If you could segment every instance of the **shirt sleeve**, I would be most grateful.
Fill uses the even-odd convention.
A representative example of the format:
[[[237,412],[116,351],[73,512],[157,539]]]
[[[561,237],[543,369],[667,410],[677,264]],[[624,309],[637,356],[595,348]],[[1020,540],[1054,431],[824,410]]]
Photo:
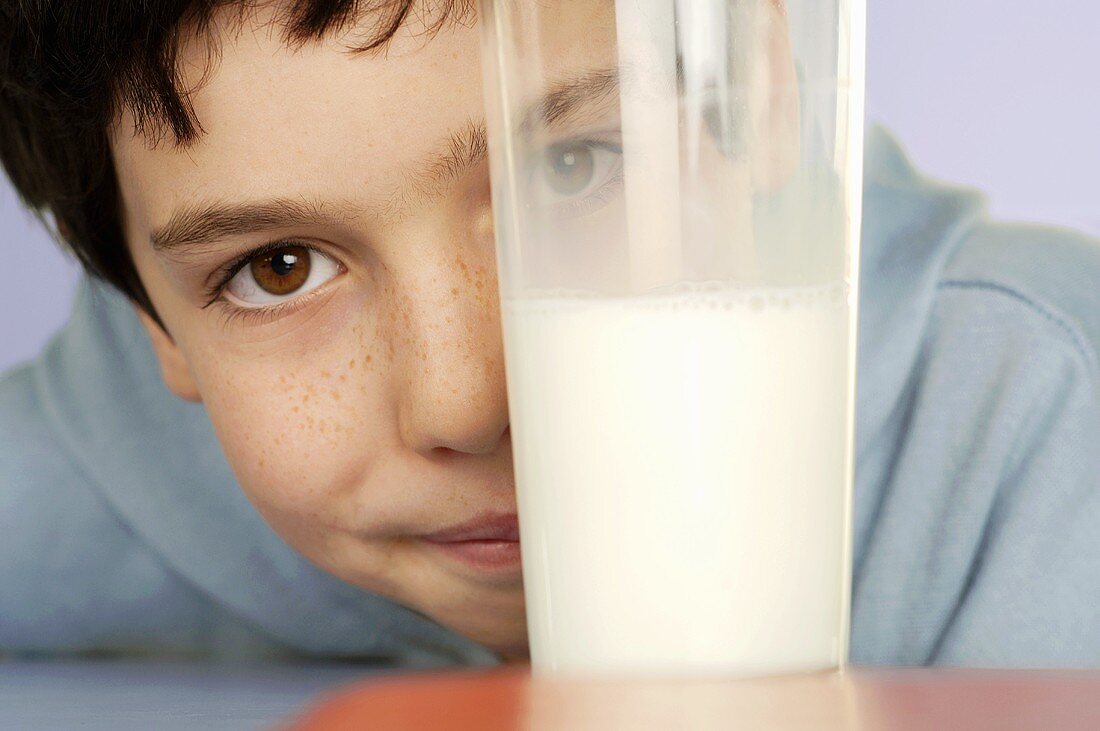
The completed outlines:
[[[25,367],[0,377],[0,654],[9,655],[96,653],[146,654],[204,657],[276,655],[280,648],[235,619],[162,564],[120,520],[66,454],[48,426],[36,394],[33,367]]]
[[[1048,311],[1047,328],[1058,334],[1040,345],[1046,352],[1034,355],[1020,385],[1022,410],[1004,434],[1006,460],[997,475],[997,488],[954,607],[929,658],[935,664],[1009,666],[1065,666],[1094,667],[1100,665],[1100,405],[1095,355],[1064,321]]]
[[[877,457],[869,460],[857,488],[876,492],[855,565],[852,654],[854,662],[1028,667],[1100,665],[1100,423],[1100,398],[1095,347],[1070,318],[1021,291],[989,281],[965,279],[942,282],[922,353],[888,426],[891,431]]]

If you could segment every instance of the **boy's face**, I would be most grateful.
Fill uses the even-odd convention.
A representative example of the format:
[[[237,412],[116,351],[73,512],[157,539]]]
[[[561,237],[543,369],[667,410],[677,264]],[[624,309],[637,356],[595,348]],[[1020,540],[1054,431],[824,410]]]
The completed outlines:
[[[455,26],[428,41],[415,23],[401,31],[382,55],[352,54],[356,31],[290,51],[269,8],[234,26],[229,11],[213,27],[217,62],[207,70],[208,39],[184,43],[180,69],[204,132],[190,148],[155,144],[133,132],[133,119],[124,115],[111,138],[130,247],[136,266],[170,337],[144,317],[170,388],[181,397],[203,401],[234,471],[251,502],[286,541],[314,563],[347,581],[401,602],[504,654],[526,652],[526,638],[497,292],[476,27]],[[613,3],[575,1],[540,41],[544,55],[559,60],[562,80],[605,69],[613,57]],[[584,189],[576,168],[567,171],[562,190]]]
[[[347,581],[404,603],[501,653],[525,653],[526,639],[497,293],[476,27],[456,26],[427,41],[416,24],[401,31],[383,55],[351,54],[355,32],[294,51],[287,48],[271,18],[260,11],[239,28],[214,29],[220,53],[211,73],[191,100],[205,134],[185,149],[133,134],[132,118],[123,116],[112,141],[130,247],[137,269],[171,338],[149,326],[168,384],[180,397],[203,401],[234,472],[253,505],[288,543],[316,564]],[[566,70],[587,68],[610,19],[588,17],[583,25],[563,26],[555,37]],[[189,42],[181,55],[186,85],[201,78],[208,58],[206,42]],[[273,248],[233,271],[249,253],[274,243]]]

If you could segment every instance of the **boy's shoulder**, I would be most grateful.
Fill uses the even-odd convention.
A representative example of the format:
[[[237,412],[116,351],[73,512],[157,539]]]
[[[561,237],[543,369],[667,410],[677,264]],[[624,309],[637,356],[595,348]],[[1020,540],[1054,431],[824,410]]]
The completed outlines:
[[[1050,339],[1071,345],[1087,371],[1096,377],[1100,363],[1100,240],[1070,230],[1037,225],[990,222],[985,221],[969,230],[945,270],[938,286],[942,299],[967,293],[972,304],[1004,301],[1004,306],[1019,311],[1022,318],[1035,319],[1035,327],[1048,332]],[[1022,319],[1017,326],[1026,327]]]
[[[966,352],[940,347],[949,336],[966,331],[985,341],[1012,342],[1015,354],[1029,350],[1033,356],[1069,348],[1083,369],[1095,377],[1100,349],[1100,241],[1070,230],[1030,224],[995,222],[987,215],[985,199],[978,191],[939,182],[918,172],[889,133],[878,127],[871,129],[868,140],[861,287],[861,386],[877,406],[893,405],[930,358],[955,359],[960,367],[980,368],[974,348]]]
[[[916,172],[889,136],[877,129],[869,140],[861,311],[852,658],[862,662],[1015,665],[1100,663],[1100,640],[1092,619],[1100,594],[1100,541],[1093,527],[1100,518],[1100,393],[1096,357],[1100,346],[1100,244],[1083,235],[1046,227],[990,222],[981,194],[931,180]]]
[[[50,423],[33,364],[0,375],[0,606],[0,652],[68,652],[138,644],[137,638],[164,620],[166,614],[175,616],[175,624],[185,625],[196,617],[197,597],[176,581],[150,551],[146,551],[93,488]]]

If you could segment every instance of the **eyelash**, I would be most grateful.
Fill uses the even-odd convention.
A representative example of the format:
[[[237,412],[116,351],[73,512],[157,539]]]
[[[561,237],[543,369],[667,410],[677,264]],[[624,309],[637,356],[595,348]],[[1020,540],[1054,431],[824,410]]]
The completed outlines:
[[[612,200],[616,188],[620,187],[624,181],[624,176],[622,166],[619,170],[603,183],[600,188],[585,199],[568,205],[570,209],[570,215],[585,215],[602,207]]]
[[[261,325],[273,321],[286,314],[298,308],[310,295],[265,307],[247,308],[235,306],[223,299],[215,299],[206,306],[215,306],[219,312],[221,324],[224,327],[234,324],[255,325]]]

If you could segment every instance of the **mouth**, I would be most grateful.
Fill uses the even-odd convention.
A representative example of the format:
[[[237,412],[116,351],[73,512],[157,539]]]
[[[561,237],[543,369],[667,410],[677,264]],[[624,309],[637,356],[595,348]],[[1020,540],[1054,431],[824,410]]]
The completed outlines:
[[[421,536],[423,542],[434,549],[477,570],[498,573],[519,571],[520,565],[520,550],[518,520],[516,514],[484,514],[470,521],[434,533]]]

